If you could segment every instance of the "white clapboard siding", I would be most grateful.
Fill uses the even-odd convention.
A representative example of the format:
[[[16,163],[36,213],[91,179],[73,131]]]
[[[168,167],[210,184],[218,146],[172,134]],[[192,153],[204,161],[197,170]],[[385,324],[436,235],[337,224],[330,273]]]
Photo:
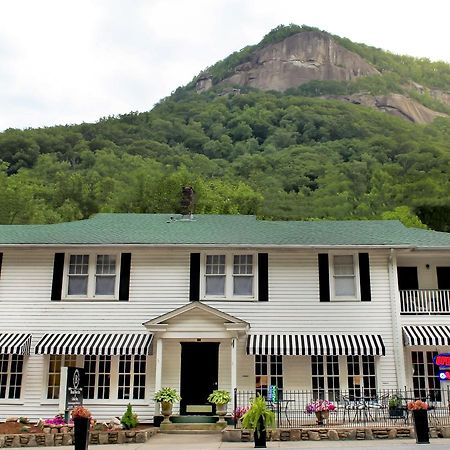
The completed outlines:
[[[85,332],[146,332],[143,323],[184,305],[189,302],[189,255],[201,249],[180,249],[124,248],[119,251],[132,253],[130,285],[130,298],[129,302],[109,301],[50,301],[54,252],[82,253],[84,249],[17,249],[5,248],[0,283],[0,332],[28,332],[33,334],[32,350],[44,333]],[[319,283],[316,251],[310,250],[288,251],[266,250],[269,254],[269,284],[270,300],[266,302],[244,301],[208,301],[208,305],[248,322],[252,333],[275,333],[382,334],[386,348],[386,357],[379,357],[378,372],[379,388],[396,387],[396,373],[393,355],[391,311],[388,272],[388,251],[370,251],[372,302],[319,302]],[[0,417],[16,414],[20,405],[20,413],[35,418],[42,416],[48,417],[55,413],[55,402],[44,400],[47,371],[47,357],[31,355],[26,361],[23,401],[0,402]],[[163,343],[163,385],[179,388],[180,366],[180,343],[170,338]],[[299,389],[309,388],[310,376],[308,370],[309,358],[287,357],[285,365],[286,388]],[[254,357],[245,355],[245,336],[238,341],[237,364],[238,369],[237,382],[239,389],[254,389]],[[231,352],[229,340],[221,340],[219,362],[219,387],[227,389],[231,388]],[[132,402],[142,419],[153,417],[154,403],[151,399],[154,391],[154,357],[149,357],[146,402]],[[123,414],[127,401],[107,404],[92,404],[92,410],[102,418]],[[200,317],[185,315],[183,326],[198,329]],[[210,325],[213,329],[221,320],[209,318]],[[99,253],[109,253],[112,249],[102,248]]]

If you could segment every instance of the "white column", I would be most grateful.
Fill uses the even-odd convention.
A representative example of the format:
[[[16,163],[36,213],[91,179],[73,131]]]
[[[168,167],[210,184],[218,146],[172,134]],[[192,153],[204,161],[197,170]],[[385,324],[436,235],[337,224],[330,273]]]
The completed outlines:
[[[155,392],[159,391],[162,386],[162,360],[163,346],[163,342],[161,338],[158,338],[156,344],[156,357],[155,380]],[[155,415],[160,414],[160,403],[157,402],[155,406]]]
[[[237,386],[237,339],[233,337],[231,340],[231,391],[232,399],[231,403],[232,407],[233,412],[236,406],[234,403],[234,391]]]
[[[389,258],[389,274],[390,288],[391,310],[393,341],[393,345],[394,357],[396,365],[397,384],[397,388],[401,389],[405,387],[407,383],[405,369],[405,357],[400,316],[401,309],[397,275],[397,261],[396,254],[392,248]]]

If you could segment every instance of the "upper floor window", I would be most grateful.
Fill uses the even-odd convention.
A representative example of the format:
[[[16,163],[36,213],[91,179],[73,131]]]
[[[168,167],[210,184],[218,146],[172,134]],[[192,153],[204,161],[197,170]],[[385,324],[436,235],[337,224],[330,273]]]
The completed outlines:
[[[204,298],[255,298],[255,258],[253,254],[210,254],[205,256],[204,271],[204,278],[203,294]]]
[[[330,272],[332,288],[331,291],[332,299],[337,300],[350,300],[359,298],[359,283],[357,282],[358,270],[355,255],[351,254],[341,255],[335,254],[330,259]]]
[[[104,254],[70,254],[68,258],[66,282],[66,287],[65,291],[68,298],[90,298],[94,297],[107,298],[117,298],[118,282],[117,271],[118,259],[116,255]]]

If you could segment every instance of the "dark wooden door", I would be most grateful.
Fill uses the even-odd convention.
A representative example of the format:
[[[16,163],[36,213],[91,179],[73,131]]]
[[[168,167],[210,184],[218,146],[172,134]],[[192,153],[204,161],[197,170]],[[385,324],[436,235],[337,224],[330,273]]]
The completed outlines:
[[[418,282],[418,278],[417,267],[398,267],[398,284],[399,290],[415,290],[419,289]]]
[[[437,275],[438,289],[446,290],[450,289],[450,267],[436,267]]]
[[[181,368],[180,391],[182,399],[180,403],[180,412],[182,415],[187,414],[214,414],[215,411],[212,405],[207,402],[207,398],[212,391],[218,388],[218,357],[219,343],[209,343],[187,342],[181,344]]]

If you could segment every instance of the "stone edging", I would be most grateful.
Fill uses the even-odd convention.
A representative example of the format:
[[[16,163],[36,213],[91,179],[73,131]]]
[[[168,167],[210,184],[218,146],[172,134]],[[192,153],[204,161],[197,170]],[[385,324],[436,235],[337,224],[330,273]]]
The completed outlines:
[[[332,441],[345,440],[363,440],[415,438],[415,432],[413,427],[404,426],[406,427],[385,427],[373,428],[369,427],[361,428],[334,428],[336,429],[320,428],[286,429],[278,429],[268,430],[267,436],[267,440],[276,441],[296,441],[309,440],[313,441],[328,440]],[[248,430],[226,428],[222,433],[222,441],[227,442],[248,442],[253,441],[253,433]],[[444,426],[440,427],[430,427],[430,437],[435,438],[450,438],[450,426]]]
[[[0,435],[0,448],[21,447],[68,446],[74,444],[73,439],[73,433],[24,433],[22,434],[8,434]],[[157,428],[151,428],[139,431],[125,430],[112,431],[108,432],[96,431],[91,431],[90,436],[89,443],[93,445],[102,444],[144,443],[159,431]]]

